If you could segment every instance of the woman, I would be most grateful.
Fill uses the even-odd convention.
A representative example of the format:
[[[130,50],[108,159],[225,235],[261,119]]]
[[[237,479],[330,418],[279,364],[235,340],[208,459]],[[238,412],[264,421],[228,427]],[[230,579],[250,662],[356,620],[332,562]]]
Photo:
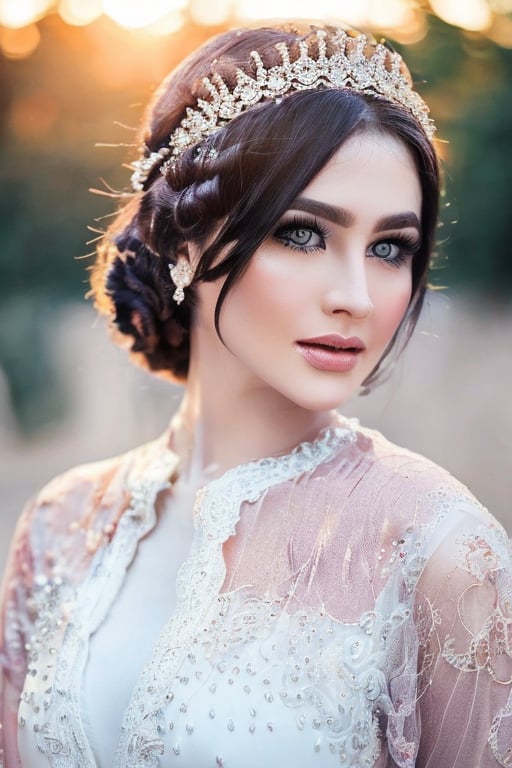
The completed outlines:
[[[321,26],[307,29],[269,28],[229,32],[204,45],[165,82],[150,112],[141,158],[134,164],[134,196],[103,239],[92,281],[97,306],[112,317],[136,359],[155,371],[185,382],[184,399],[164,438],[111,461],[75,469],[50,484],[23,514],[13,546],[4,591],[2,724],[6,767],[244,766],[492,766],[512,764],[512,572],[509,544],[500,525],[447,472],[335,413],[358,388],[376,382],[392,349],[411,332],[422,304],[436,223],[439,181],[431,121],[400,57],[362,35]]]

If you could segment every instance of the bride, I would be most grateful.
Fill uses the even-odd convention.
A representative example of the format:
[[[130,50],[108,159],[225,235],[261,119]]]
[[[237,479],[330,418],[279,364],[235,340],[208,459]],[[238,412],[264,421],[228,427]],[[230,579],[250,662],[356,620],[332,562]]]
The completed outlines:
[[[132,197],[103,238],[92,280],[95,299],[139,364],[185,385],[180,409],[162,438],[112,460],[74,469],[51,482],[26,509],[19,522],[4,583],[1,644],[2,684],[0,703],[4,767],[103,768],[309,766],[491,767],[512,765],[512,569],[509,542],[497,521],[446,471],[337,413],[358,388],[377,384],[390,358],[412,331],[424,298],[437,218],[439,179],[432,120],[400,56],[363,34],[322,26],[302,28],[270,26],[230,31],[203,45],[164,82],[147,116],[140,158],[134,163]]]

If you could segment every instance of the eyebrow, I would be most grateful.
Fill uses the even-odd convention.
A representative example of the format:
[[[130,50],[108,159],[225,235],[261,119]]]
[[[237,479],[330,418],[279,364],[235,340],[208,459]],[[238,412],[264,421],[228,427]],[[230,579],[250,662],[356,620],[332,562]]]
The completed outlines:
[[[304,197],[299,197],[294,200],[290,206],[290,210],[297,210],[321,217],[345,228],[353,226],[355,222],[355,216],[348,210],[340,207],[336,207],[316,200]],[[374,232],[396,229],[413,228],[421,232],[421,226],[417,215],[411,211],[403,212],[384,217],[378,220],[374,228]]]
[[[408,211],[381,218],[377,223],[374,232],[396,229],[409,228],[413,228],[421,232],[421,226],[417,215],[413,211]]]

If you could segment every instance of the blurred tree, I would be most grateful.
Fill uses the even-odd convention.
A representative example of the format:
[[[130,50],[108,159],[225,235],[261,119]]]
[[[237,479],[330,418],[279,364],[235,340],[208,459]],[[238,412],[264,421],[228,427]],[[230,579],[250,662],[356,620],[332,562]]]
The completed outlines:
[[[119,167],[128,150],[95,150],[94,141],[134,142],[134,133],[115,125],[115,120],[137,125],[139,110],[132,107],[145,101],[149,89],[183,54],[183,47],[192,47],[191,37],[202,39],[216,30],[193,27],[177,36],[146,45],[143,69],[140,43],[104,19],[84,28],[68,28],[54,15],[40,22],[41,43],[32,56],[19,62],[0,57],[0,300],[3,304],[0,331],[0,363],[7,375],[20,424],[28,431],[59,415],[62,402],[51,363],[51,340],[43,331],[46,307],[82,297],[86,289],[88,261],[76,260],[88,251],[86,226],[116,205],[88,193],[89,187],[101,186],[102,175],[115,187],[127,184],[128,174]],[[426,37],[402,50],[439,126],[438,136],[449,143],[440,145],[447,162],[447,198],[453,205],[443,211],[442,256],[433,280],[454,288],[469,286],[510,301],[512,277],[512,262],[508,254],[509,192],[512,180],[512,103],[510,99],[512,52],[476,35],[463,32],[431,16]],[[52,391],[42,409],[42,393]]]
[[[66,29],[57,18],[47,18],[41,23],[42,43],[32,56],[21,61],[9,60],[0,55],[0,76],[2,109],[0,113],[0,365],[6,373],[13,405],[20,429],[30,433],[65,414],[66,399],[54,368],[51,330],[59,306],[71,300],[82,300],[88,288],[87,269],[91,259],[81,259],[90,250],[88,226],[114,207],[88,191],[90,187],[101,187],[100,177],[106,172],[112,183],[127,176],[119,167],[120,154],[95,148],[95,140],[126,140],[126,132],[114,125],[115,119],[127,117],[134,94],[110,89],[90,75],[89,64],[94,58],[94,39],[83,28]]]
[[[55,349],[52,343],[52,334],[58,318],[58,308],[43,297],[28,296],[18,293],[12,300],[4,301],[0,307],[0,353],[2,366],[8,378],[12,404],[21,429],[26,432],[33,432],[49,423],[57,421],[66,414],[67,403],[67,394],[58,376],[54,359]]]
[[[498,50],[499,68],[490,72],[487,88],[476,92],[468,102],[459,122],[452,127],[453,144],[457,147],[453,171],[453,180],[450,184],[451,195],[458,205],[458,224],[454,229],[449,249],[448,273],[456,285],[468,285],[476,290],[491,293],[494,299],[512,300],[512,260],[510,254],[510,231],[512,175],[512,102],[510,98],[510,84],[512,80],[512,50]]]
[[[512,104],[510,98],[510,84],[512,80],[512,50],[500,47],[479,35],[464,32],[432,16],[429,20],[429,31],[424,39],[402,51],[411,67],[417,82],[426,81],[422,91],[436,118],[439,140],[448,142],[441,149],[445,156],[446,208],[441,212],[440,251],[433,274],[433,282],[457,289],[469,288],[502,301],[510,301],[512,297],[512,262],[508,253],[509,192],[512,180]]]

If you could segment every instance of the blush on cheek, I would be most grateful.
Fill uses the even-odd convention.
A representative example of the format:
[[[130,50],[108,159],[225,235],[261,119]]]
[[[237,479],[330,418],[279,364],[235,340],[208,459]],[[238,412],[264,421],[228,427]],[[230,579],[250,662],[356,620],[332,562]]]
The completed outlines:
[[[240,305],[246,313],[251,305],[261,321],[261,306],[266,306],[269,312],[286,310],[296,312],[298,304],[308,298],[309,290],[309,281],[296,267],[290,268],[290,260],[283,257],[282,253],[276,254],[272,252],[266,255],[257,254],[253,257],[250,266],[237,286]]]
[[[387,307],[387,327],[388,333],[391,338],[399,326],[405,315],[409,306],[412,295],[412,287],[409,282],[400,292],[394,294],[394,296],[390,297]]]

